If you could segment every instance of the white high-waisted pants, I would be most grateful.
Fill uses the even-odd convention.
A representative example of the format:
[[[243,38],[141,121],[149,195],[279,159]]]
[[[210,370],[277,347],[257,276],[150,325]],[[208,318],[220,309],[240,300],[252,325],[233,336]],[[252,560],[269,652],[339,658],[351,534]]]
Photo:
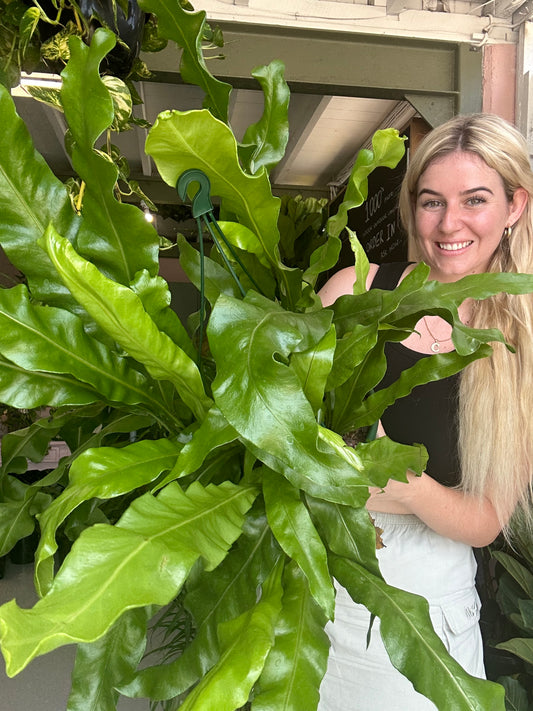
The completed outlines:
[[[385,547],[377,551],[380,568],[386,583],[423,596],[429,601],[431,619],[435,630],[452,656],[472,675],[484,678],[483,651],[479,623],[480,602],[475,586],[476,562],[470,546],[443,537],[431,530],[415,516],[372,512],[377,527],[383,529],[382,539]],[[377,618],[373,622],[370,645],[366,648],[370,614],[366,608],[353,602],[344,588],[337,584],[335,620],[325,627],[331,642],[327,671],[320,688],[319,711],[435,711],[436,706],[424,696],[415,691],[410,681],[393,667],[382,642]]]

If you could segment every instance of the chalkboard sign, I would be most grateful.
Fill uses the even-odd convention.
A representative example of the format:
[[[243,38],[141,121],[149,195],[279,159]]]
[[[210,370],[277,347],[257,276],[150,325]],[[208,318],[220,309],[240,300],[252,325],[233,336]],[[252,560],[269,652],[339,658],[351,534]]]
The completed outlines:
[[[371,173],[368,180],[369,187],[367,200],[361,207],[349,211],[348,227],[356,233],[370,261],[376,263],[407,261],[407,237],[399,221],[398,202],[401,184],[406,168],[406,155],[395,169],[379,168]]]
[[[407,166],[407,159],[405,155],[395,169],[378,168],[368,176],[368,198],[362,206],[348,212],[348,227],[355,232],[367,255],[370,262],[377,263],[407,261],[407,239],[406,234],[400,223],[398,209],[398,201],[401,184]],[[353,265],[354,258],[347,234],[343,233],[343,245],[337,268]],[[334,203],[340,203],[344,198],[343,194],[338,196]]]

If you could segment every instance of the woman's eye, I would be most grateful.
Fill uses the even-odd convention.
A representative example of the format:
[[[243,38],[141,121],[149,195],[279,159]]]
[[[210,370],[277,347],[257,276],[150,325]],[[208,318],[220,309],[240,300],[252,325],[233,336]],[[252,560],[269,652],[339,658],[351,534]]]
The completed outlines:
[[[426,209],[430,209],[439,207],[442,205],[441,201],[432,199],[433,200],[427,200],[422,203],[422,207]]]
[[[474,206],[478,205],[483,204],[487,201],[481,196],[472,196],[467,200],[467,204],[470,205]]]

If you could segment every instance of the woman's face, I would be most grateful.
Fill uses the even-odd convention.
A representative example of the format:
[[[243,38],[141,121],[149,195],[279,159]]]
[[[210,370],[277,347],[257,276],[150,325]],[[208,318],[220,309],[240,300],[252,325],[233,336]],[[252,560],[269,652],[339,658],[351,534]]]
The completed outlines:
[[[527,194],[524,189],[518,189],[510,203],[506,196],[502,179],[496,171],[488,166],[479,156],[473,153],[458,151],[432,161],[420,177],[415,198],[415,223],[422,260],[431,267],[430,278],[445,282],[454,281],[466,275],[485,272],[507,226],[512,226],[518,219],[526,204]]]

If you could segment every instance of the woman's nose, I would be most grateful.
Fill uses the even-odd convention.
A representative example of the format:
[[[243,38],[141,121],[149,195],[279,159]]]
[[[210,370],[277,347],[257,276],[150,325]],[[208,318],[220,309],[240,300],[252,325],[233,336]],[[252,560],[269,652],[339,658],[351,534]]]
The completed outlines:
[[[461,225],[461,221],[460,208],[457,206],[447,204],[442,213],[440,224],[440,227],[442,231],[447,233],[456,231]]]

